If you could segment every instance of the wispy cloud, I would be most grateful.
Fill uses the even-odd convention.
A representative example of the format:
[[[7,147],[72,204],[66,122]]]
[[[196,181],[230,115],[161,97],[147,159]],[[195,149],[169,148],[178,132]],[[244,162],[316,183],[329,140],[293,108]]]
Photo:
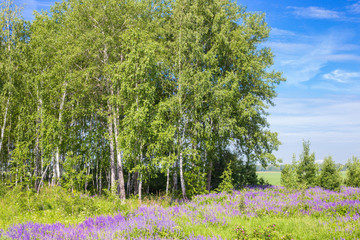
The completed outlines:
[[[271,40],[267,43],[265,45],[271,48],[275,54],[275,62],[274,69],[281,69],[286,79],[287,77],[287,85],[300,85],[311,80],[328,72],[323,73],[323,68],[333,63],[337,63],[342,64],[346,63],[355,64],[356,62],[360,63],[360,54],[358,54],[359,45],[357,45],[348,43],[352,36],[347,31],[349,30],[334,30],[325,34],[313,35],[295,34],[295,37],[286,38],[276,35],[272,35]],[[277,30],[278,33],[285,33],[287,30],[281,31]]]
[[[43,7],[48,8],[53,5],[54,5],[54,2],[56,1],[40,1],[39,3],[38,1],[38,5],[40,8]]]
[[[357,120],[360,119],[360,101],[359,97],[352,97],[335,95],[320,98],[280,98],[276,99],[276,107],[271,110],[269,121],[273,130],[278,132],[280,141],[284,143],[277,154],[277,156],[282,158],[286,161],[291,161],[291,153],[298,153],[301,148],[301,142],[303,139],[312,141],[312,151],[316,152],[318,159],[328,155],[333,155],[337,161],[345,162],[352,155],[360,155],[360,149],[357,145],[360,140],[360,122]]]
[[[287,30],[276,28],[271,28],[271,34],[275,36],[295,36],[296,34],[294,32]]]
[[[294,14],[298,16],[307,18],[326,19],[339,19],[342,17],[342,13],[318,7],[311,6],[309,7],[287,7],[294,10]]]
[[[348,72],[338,69],[331,72],[332,73],[324,74],[323,76],[324,78],[329,80],[333,80],[340,83],[346,83],[350,81],[348,80],[359,79],[360,79],[360,72]]]
[[[300,38],[295,42],[269,42],[267,45],[272,48],[276,55],[275,64],[275,69],[282,69],[284,75],[288,80],[287,84],[298,84],[308,81],[320,73],[321,68],[324,67],[329,60],[327,56],[335,54],[335,49],[337,44],[330,35],[326,36],[322,36],[304,39]]]
[[[360,13],[360,1],[358,1],[358,2],[348,7],[349,11],[353,13]]]

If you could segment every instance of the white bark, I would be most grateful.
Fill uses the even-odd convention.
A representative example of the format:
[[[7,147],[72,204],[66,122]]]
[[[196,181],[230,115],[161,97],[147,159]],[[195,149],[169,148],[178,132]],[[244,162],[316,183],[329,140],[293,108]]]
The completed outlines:
[[[55,163],[55,171],[56,175],[55,176],[56,180],[56,184],[58,184],[61,176],[60,169],[60,147],[62,143],[62,135],[60,131],[60,135],[58,144],[56,148],[56,153],[55,158],[56,156]],[[63,93],[61,101],[59,110],[59,114],[58,123],[61,128],[62,117],[63,109],[65,102],[66,95],[67,93],[66,89],[67,85],[67,82],[65,82],[64,85],[64,93]]]
[[[142,197],[142,175],[140,172],[139,186],[139,201],[141,205]]]
[[[116,188],[116,184],[115,175],[116,171],[115,167],[114,150],[113,130],[113,123],[111,118],[111,114],[110,114],[109,113],[108,122],[108,131],[109,135],[110,153],[110,184],[111,192],[115,194]],[[109,107],[109,112],[111,113],[112,111],[111,112],[111,107]]]
[[[180,181],[181,185],[182,193],[184,199],[186,198],[186,194],[185,183],[183,173],[183,154],[184,153],[180,152],[179,160],[180,176]]]
[[[122,159],[121,152],[118,140],[118,128],[117,119],[118,109],[115,110],[117,110],[115,114],[114,112],[114,116],[113,120],[114,122],[115,138],[115,142],[117,154],[117,163],[118,177],[120,192],[120,199],[125,200],[126,196],[125,192],[125,188],[123,172]]]
[[[6,128],[7,116],[9,105],[10,99],[10,95],[7,100],[6,106],[5,109],[4,117],[3,121],[3,125],[1,129],[0,147],[0,154],[2,149],[2,148],[5,129]]]

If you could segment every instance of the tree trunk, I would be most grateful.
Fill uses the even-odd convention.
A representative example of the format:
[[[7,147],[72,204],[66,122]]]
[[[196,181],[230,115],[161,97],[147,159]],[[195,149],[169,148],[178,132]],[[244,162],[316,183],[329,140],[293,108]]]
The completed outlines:
[[[210,193],[211,188],[211,184],[212,172],[213,165],[212,160],[209,160],[209,167],[207,177],[207,189]]]
[[[178,178],[177,174],[178,164],[178,159],[177,159],[174,164],[174,168],[173,181],[173,190],[174,192],[177,191],[178,187]]]
[[[129,170],[128,174],[127,185],[127,191],[128,197],[130,195],[130,191],[131,179],[131,174]]]
[[[45,169],[41,177],[38,189],[37,190],[38,195],[39,194],[41,186],[43,182],[44,177],[45,177],[47,170],[49,166],[49,164]]]
[[[178,154],[179,162],[180,180],[181,187],[183,198],[186,199],[186,191],[184,178],[183,171],[183,141],[185,137],[185,130],[186,124],[184,124],[182,131],[182,135],[180,136],[179,143],[179,150]],[[179,135],[180,133],[181,132],[179,128]],[[180,124],[181,126],[181,123]]]
[[[114,124],[115,136],[115,142],[117,153],[117,162],[118,178],[119,190],[120,195],[120,199],[125,200],[126,198],[124,180],[123,171],[122,160],[121,151],[119,146],[118,137],[118,131],[117,116],[118,108],[113,120]]]
[[[53,173],[51,183],[52,186],[55,186],[56,184],[56,164],[55,155],[56,154],[52,153],[52,157]]]
[[[182,193],[184,199],[186,198],[186,194],[185,183],[183,173],[183,154],[184,153],[180,152],[179,159],[180,176],[180,181],[181,185]]]
[[[169,179],[170,171],[168,167],[167,171],[167,175],[166,190],[166,195],[168,195],[169,185]]]
[[[133,191],[134,195],[137,195],[138,193],[138,189],[139,191],[138,186],[139,186],[138,183],[138,176],[139,172],[137,171],[133,173],[132,176],[133,176],[132,179],[132,186],[134,189],[133,188],[134,192]]]
[[[59,184],[61,176],[60,169],[60,147],[62,143],[62,132],[60,129],[60,135],[58,144],[56,147],[56,153],[55,170],[55,174],[56,172],[55,178],[56,176],[55,184]],[[66,90],[67,86],[67,82],[65,82],[64,85],[64,93],[63,93],[60,105],[59,112],[59,116],[58,121],[59,127],[61,130],[62,114],[64,105],[67,92]]]
[[[114,154],[114,149],[113,130],[113,122],[111,118],[111,115],[112,109],[109,103],[109,107],[108,126],[109,137],[110,151],[110,188],[112,193],[115,194],[116,192],[116,182],[115,178],[116,172]]]
[[[139,201],[141,205],[142,197],[142,175],[140,172],[139,181],[139,188],[138,186],[139,192]]]
[[[41,156],[40,137],[41,133],[42,115],[42,100],[40,96],[38,105],[37,110],[40,115],[38,117],[36,121],[36,140],[34,152],[35,152],[34,172],[35,178],[35,191],[38,192],[39,192],[40,184],[40,178],[42,174],[41,171]]]
[[[7,116],[9,106],[10,98],[10,94],[9,97],[8,97],[5,109],[4,117],[3,121],[3,125],[1,129],[0,145],[0,153],[1,155],[2,146],[4,135],[5,130],[6,126]]]
[[[90,174],[90,163],[87,163],[88,165],[86,170],[87,176]],[[86,192],[88,184],[88,180],[86,178],[84,189],[85,193]]]

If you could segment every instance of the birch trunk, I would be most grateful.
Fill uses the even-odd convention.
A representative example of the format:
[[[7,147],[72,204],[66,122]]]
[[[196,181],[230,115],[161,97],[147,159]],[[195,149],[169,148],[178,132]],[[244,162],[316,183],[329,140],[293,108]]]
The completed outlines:
[[[116,172],[115,166],[114,151],[113,129],[113,122],[111,118],[111,114],[109,114],[108,121],[108,131],[109,135],[110,153],[110,188],[112,193],[115,194],[116,192],[116,182],[115,178]],[[110,105],[109,107],[109,113],[113,112],[112,111],[112,109]]]
[[[186,194],[185,183],[183,173],[183,154],[184,153],[180,152],[179,159],[180,176],[180,181],[181,185],[182,193],[184,199],[186,198]]]
[[[178,158],[174,164],[174,168],[173,183],[173,189],[175,192],[178,188],[178,183],[177,185],[178,181],[177,171],[178,165]]]
[[[117,162],[118,178],[119,190],[120,195],[120,199],[124,200],[126,199],[125,188],[123,172],[122,160],[121,151],[119,146],[118,137],[118,128],[117,119],[118,121],[117,113],[118,115],[118,109],[116,109],[117,111],[115,114],[114,112],[114,118],[113,118],[115,134],[115,142],[117,153]]]
[[[35,150],[35,160],[34,164],[35,166],[34,170],[35,180],[35,191],[38,192],[40,187],[40,181],[39,177],[42,175],[41,170],[41,156],[40,137],[41,133],[42,113],[42,101],[41,97],[39,97],[39,101],[37,109],[38,113],[40,113],[40,115],[37,119],[36,123],[37,127],[36,134],[37,134],[35,146],[34,152]]]
[[[184,178],[183,171],[183,142],[185,133],[185,129],[186,125],[185,122],[182,131],[182,135],[180,136],[179,143],[179,164],[180,178],[180,182],[182,193],[184,200],[186,197],[186,190]],[[180,128],[179,130],[179,135],[180,133]],[[180,125],[181,127],[181,122]]]
[[[141,205],[142,197],[142,175],[140,172],[139,181],[139,201]]]
[[[60,179],[61,175],[60,170],[60,147],[62,143],[62,135],[60,130],[60,135],[58,144],[56,148],[55,163],[55,175],[56,181],[55,179],[55,184],[59,184]],[[58,122],[60,128],[61,126],[63,109],[67,92],[66,90],[67,84],[67,82],[65,82],[64,85],[64,93],[63,93],[60,105],[59,111],[59,115]]]
[[[1,129],[0,147],[0,154],[2,149],[2,148],[5,129],[6,128],[7,116],[9,106],[10,98],[10,94],[9,97],[8,97],[5,109],[4,118],[3,125]]]

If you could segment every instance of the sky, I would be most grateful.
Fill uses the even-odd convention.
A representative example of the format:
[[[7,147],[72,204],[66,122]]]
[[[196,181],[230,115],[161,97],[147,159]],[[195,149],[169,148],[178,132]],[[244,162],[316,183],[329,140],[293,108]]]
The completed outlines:
[[[283,83],[277,88],[278,96],[274,101],[277,106],[269,108],[269,115],[268,120],[272,131],[278,132],[279,139],[282,143],[278,151],[274,153],[277,158],[281,158],[284,163],[291,163],[294,152],[298,157],[301,152],[303,140],[311,142],[310,150],[314,152],[317,160],[321,161],[324,157],[331,156],[337,163],[346,163],[349,158],[354,155],[360,157],[360,0],[242,0],[237,3],[246,7],[249,12],[265,13],[267,22],[271,30],[269,39],[262,46],[270,47],[275,55],[273,69],[282,72],[287,81]],[[48,10],[55,0],[14,0],[17,4],[23,6],[23,15],[26,20],[33,20],[33,11]]]

